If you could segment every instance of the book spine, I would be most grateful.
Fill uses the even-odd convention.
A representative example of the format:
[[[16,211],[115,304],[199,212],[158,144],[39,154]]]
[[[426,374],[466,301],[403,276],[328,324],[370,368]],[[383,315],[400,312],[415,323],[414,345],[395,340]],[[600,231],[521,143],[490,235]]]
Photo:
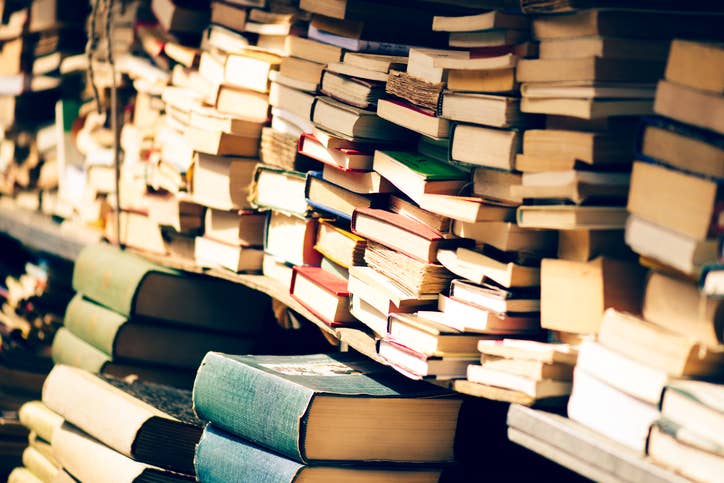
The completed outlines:
[[[124,253],[117,249],[99,244],[89,246],[83,249],[76,261],[74,268],[72,285],[75,291],[85,294],[89,298],[117,312],[127,316],[131,314],[135,295],[139,285],[149,271],[169,271],[133,255]]]
[[[79,292],[71,301],[67,308],[64,320],[65,328],[84,341],[108,355],[113,356],[114,342],[121,327],[127,320],[125,316],[105,308],[85,298]]]
[[[217,428],[212,424],[208,424],[205,429],[197,447],[194,461],[197,475],[199,481],[208,482],[251,481],[259,483],[292,483],[303,465],[264,450]]]
[[[81,368],[93,373],[100,373],[106,363],[110,362],[109,356],[85,342],[62,326],[58,331],[54,339],[52,347],[52,355],[53,361],[57,364],[63,364]]]
[[[222,354],[210,352],[203,360],[198,370],[193,389],[193,406],[199,418],[211,421],[218,427],[300,462],[305,462],[302,447],[304,417],[315,393],[309,389],[240,362]]]

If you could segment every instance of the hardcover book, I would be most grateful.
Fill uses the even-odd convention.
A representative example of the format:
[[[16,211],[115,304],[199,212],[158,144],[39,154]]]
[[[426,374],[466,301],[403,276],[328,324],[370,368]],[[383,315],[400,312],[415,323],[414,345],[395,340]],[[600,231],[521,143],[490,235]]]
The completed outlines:
[[[342,354],[298,356],[238,356],[210,353],[199,368],[193,394],[195,409],[199,417],[210,420],[217,426],[297,461],[310,462],[356,461],[441,463],[452,460],[455,431],[461,401],[442,389],[408,380],[391,370],[361,357]],[[329,424],[329,414],[334,415],[334,424]],[[222,389],[225,395],[222,401],[218,394]],[[375,425],[369,422],[374,413]]]

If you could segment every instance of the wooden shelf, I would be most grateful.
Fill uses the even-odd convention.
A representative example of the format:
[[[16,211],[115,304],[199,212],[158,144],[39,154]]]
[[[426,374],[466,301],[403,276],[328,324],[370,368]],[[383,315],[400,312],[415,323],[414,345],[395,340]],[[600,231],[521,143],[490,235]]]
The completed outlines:
[[[655,464],[631,449],[617,443],[561,415],[513,404],[508,411],[508,439],[539,454],[592,480],[601,482],[674,483],[683,483],[687,480]]]
[[[83,247],[89,244],[97,242],[101,239],[99,232],[78,224],[66,223],[56,223],[46,214],[31,211],[18,207],[11,201],[7,199],[0,199],[0,231],[19,241],[29,248],[51,254],[67,260],[75,260]]]

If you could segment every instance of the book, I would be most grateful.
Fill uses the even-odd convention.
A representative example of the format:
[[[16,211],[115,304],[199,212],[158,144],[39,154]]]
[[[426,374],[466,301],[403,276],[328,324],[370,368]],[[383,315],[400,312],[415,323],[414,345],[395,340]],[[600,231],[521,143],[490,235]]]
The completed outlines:
[[[280,82],[277,75],[277,81],[272,80],[268,100],[269,104],[278,109],[282,109],[302,120],[304,127],[303,131],[311,132],[312,109],[315,102],[315,98],[313,94],[285,85]],[[306,128],[309,123],[309,129]]]
[[[374,109],[380,99],[385,92],[383,83],[379,81],[372,81],[348,75],[342,75],[350,70],[332,66],[332,69],[328,66],[322,76],[321,83],[321,92],[333,98],[354,106],[365,109]]]
[[[471,223],[457,220],[453,222],[452,233],[460,237],[473,239],[477,246],[490,245],[502,251],[511,252],[515,251],[546,254],[555,252],[559,235],[554,230],[538,230],[521,228],[515,223],[504,221],[485,221]]]
[[[431,82],[417,77],[408,72],[402,71],[394,70],[389,73],[385,88],[385,92],[400,99],[406,105],[413,107],[420,108],[422,113],[427,113],[433,116],[439,116],[441,98],[444,88],[444,83],[435,81]],[[428,124],[433,123],[429,119]]]
[[[683,336],[666,328],[638,317],[609,309],[604,314],[598,334],[598,343],[624,356],[654,368],[660,368],[674,377],[721,376],[721,362],[724,358],[724,351],[719,347],[708,347],[687,336]]]
[[[569,230],[578,229],[607,230],[624,229],[628,213],[624,207],[616,206],[591,206],[559,205],[522,205],[517,210],[517,222],[520,227],[528,228]]]
[[[535,19],[532,23],[532,33],[535,38],[542,40],[557,38],[569,38],[596,35],[624,37],[637,39],[658,38],[693,37],[718,38],[715,26],[717,19],[702,13],[692,13],[685,15],[676,12],[679,8],[674,8],[674,12],[653,11],[645,12],[630,12],[619,10],[596,9],[580,11],[576,11],[566,17],[544,16]],[[634,26],[631,21],[635,18],[640,23]],[[640,28],[644,24],[646,28]]]
[[[361,172],[357,171],[345,171],[329,165],[323,168],[322,175],[323,179],[355,193],[364,194],[375,194],[392,193],[395,188],[389,181],[378,173],[374,171]]]
[[[289,55],[321,64],[328,64],[341,61],[344,54],[344,50],[336,46],[319,42],[308,38],[292,35],[286,37],[285,48]]]
[[[350,266],[349,270],[348,291],[359,297],[386,316],[391,313],[409,313],[430,308],[436,305],[437,297],[433,295],[418,295],[412,294],[397,285],[383,274],[369,267],[361,266]]]
[[[568,130],[546,129],[532,129],[524,131],[522,151],[527,156],[544,158],[552,158],[560,162],[560,168],[555,164],[557,169],[574,169],[577,163],[594,166],[628,166],[632,161],[631,153],[634,147],[634,137],[632,132],[589,132]],[[540,171],[552,169],[552,166],[541,163]],[[532,170],[526,167],[526,171]]]
[[[721,44],[696,42],[676,38],[671,44],[670,51],[664,78],[677,84],[719,95],[724,94],[724,80],[721,73],[724,65],[724,49]]]
[[[109,467],[114,469],[114,479],[120,482],[134,482],[163,481],[175,482],[194,481],[194,477],[187,474],[182,474],[166,470],[136,461],[112,449],[95,439],[69,425],[63,425],[54,435],[52,445],[59,461],[65,470],[60,474],[71,474],[70,481],[78,479],[82,481],[98,481],[103,480],[107,473]],[[89,459],[96,464],[89,464]]]
[[[207,107],[196,106],[191,109],[189,117],[189,124],[203,126],[207,129],[221,131],[243,137],[260,138],[263,122],[256,119],[252,119],[232,114],[219,112],[218,110]]]
[[[529,340],[507,339],[493,341],[479,341],[478,348],[485,358],[489,356],[508,359],[521,360],[528,360],[540,362],[547,364],[556,364],[575,365],[578,354],[578,349],[574,346],[567,344],[557,343],[548,343]]]
[[[376,150],[374,154],[373,169],[390,182],[406,195],[419,203],[425,194],[431,193],[440,194],[457,194],[467,181],[467,173],[449,164],[410,152],[400,151],[388,151]]]
[[[532,380],[540,381],[547,380],[568,381],[572,380],[574,366],[560,363],[549,364],[544,362],[534,360],[502,358],[483,354],[480,359],[480,365],[484,368],[490,369]]]
[[[453,354],[429,355],[415,351],[392,339],[386,338],[380,341],[378,352],[393,368],[413,379],[425,379],[446,380],[463,378],[469,364],[478,360],[475,354]]]
[[[392,70],[397,70],[402,69],[407,65],[408,61],[407,56],[395,56],[391,55],[375,54],[352,52],[345,52],[342,60],[344,64],[361,68],[371,71],[382,73],[388,73]]]
[[[658,260],[667,265],[686,274],[697,277],[706,263],[716,260],[718,247],[717,241],[713,239],[698,241],[654,224],[636,215],[630,215],[627,221],[625,234],[626,244],[630,246],[632,250],[641,255],[653,259]]]
[[[318,160],[324,163],[346,171],[351,170],[370,171],[372,166],[372,154],[368,151],[352,148],[327,148],[310,133],[303,133],[299,139],[298,152]]]
[[[664,388],[671,378],[666,371],[637,361],[593,341],[584,341],[579,348],[579,356],[576,366],[603,381],[614,388],[649,404],[659,405]]]
[[[352,232],[370,240],[377,242],[399,251],[419,261],[430,263],[437,261],[437,250],[444,247],[466,243],[465,239],[445,239],[440,233],[433,230],[426,225],[401,215],[384,210],[367,208],[355,210],[352,216],[351,223]]]
[[[538,314],[531,314],[519,315],[494,313],[481,306],[453,297],[449,297],[439,294],[438,309],[444,313],[443,322],[461,331],[488,334],[510,335],[531,333],[535,334],[540,328]]]
[[[63,424],[64,418],[46,406],[42,401],[37,400],[35,401],[29,401],[22,405],[18,413],[20,423],[48,443],[51,441],[53,432]]]
[[[328,213],[345,220],[350,220],[355,209],[362,208],[375,208],[383,206],[386,200],[386,195],[381,195],[369,194],[365,195],[352,192],[325,180],[319,172],[308,172],[305,193],[307,203],[317,210],[324,213]]]
[[[150,6],[156,18],[165,31],[184,33],[195,33],[200,32],[207,27],[210,18],[210,14],[209,10],[201,5],[197,5],[179,2],[178,3],[171,0],[153,0]]]
[[[462,124],[454,125],[451,135],[451,147],[450,156],[452,160],[473,165],[491,167],[506,170],[513,170],[515,166],[515,156],[521,150],[522,137],[519,131],[498,129],[482,126]]]
[[[708,298],[700,292],[696,283],[655,272],[651,272],[648,277],[645,288],[642,313],[647,320],[710,346],[716,346],[722,342],[721,316],[719,315],[721,300]]]
[[[474,223],[484,221],[500,221],[513,220],[516,207],[501,203],[495,202],[472,196],[457,196],[442,194],[422,194],[419,200],[420,207],[434,213],[448,217],[453,220]]]
[[[388,209],[393,212],[406,216],[420,222],[441,233],[449,231],[451,220],[447,217],[433,213],[427,210],[421,208],[414,202],[403,197],[392,195],[390,197]]]
[[[598,99],[651,99],[655,98],[656,86],[652,83],[634,83],[589,81],[565,81],[525,83],[521,85],[521,96],[530,99],[544,99],[548,98],[563,99],[587,99],[591,98]]]
[[[314,105],[311,120],[319,127],[328,131],[357,139],[381,141],[392,141],[405,137],[401,129],[379,116],[374,112],[368,111],[336,101],[328,97],[318,97]]]
[[[248,198],[255,173],[256,163],[255,159],[214,155],[197,152],[194,158],[194,174],[192,186],[193,192],[193,199],[197,202],[208,207],[224,210],[241,209],[250,206]]]
[[[663,60],[669,56],[669,42],[657,39],[634,39],[623,37],[595,35],[589,36],[543,40],[539,44],[539,56],[543,59],[596,57],[605,58]]]
[[[419,314],[391,313],[389,317],[389,323],[387,332],[391,338],[411,349],[424,354],[466,354],[475,353],[478,342],[485,334],[466,332],[437,321]]]
[[[381,118],[408,129],[435,138],[444,138],[448,136],[449,132],[449,121],[440,117],[436,117],[433,113],[396,99],[380,99],[377,104],[377,115]]]
[[[503,289],[492,283],[478,284],[460,279],[454,279],[450,288],[450,296],[463,302],[467,302],[498,314],[515,313],[531,313],[540,311],[540,302],[538,290],[528,291],[516,291]]]
[[[380,468],[372,466],[321,466],[303,465],[253,444],[247,440],[233,435],[218,428],[213,424],[209,424],[205,429],[196,453],[196,468],[200,479],[204,481],[227,481],[231,479],[252,480],[262,474],[270,476],[281,482],[305,481],[316,482],[331,478],[335,481],[358,481],[362,483],[393,483],[401,478],[429,482],[439,481],[440,470],[424,468]]]
[[[633,214],[674,232],[699,241],[709,238],[712,232],[713,219],[718,216],[719,206],[718,183],[713,180],[691,175],[659,165],[640,161],[635,161],[631,177],[631,186],[627,208]],[[672,197],[670,193],[690,193],[685,197]]]
[[[488,367],[473,364],[468,366],[467,375],[467,380],[474,383],[497,387],[523,393],[530,396],[535,399],[543,399],[555,397],[561,397],[570,394],[572,384],[568,381],[563,381],[551,379],[536,380]]]
[[[365,62],[359,62],[365,66],[344,62],[336,62],[326,65],[326,71],[337,75],[359,80],[370,81],[370,84],[383,87],[377,83],[386,83],[389,78],[389,69],[382,71],[367,68]],[[350,52],[352,54],[374,56],[378,54],[369,54]],[[390,63],[396,67],[404,67],[404,65]],[[360,86],[360,92],[364,93],[368,91]],[[383,88],[381,92],[378,88],[377,93],[385,92]],[[394,57],[392,56],[379,56],[382,57]],[[376,97],[375,101],[380,98]],[[339,78],[335,81],[339,82]],[[370,89],[369,93],[373,93]]]
[[[630,175],[626,173],[585,171],[581,170],[572,170],[568,171],[553,171],[532,173],[528,172],[523,174],[521,184],[511,188],[513,193],[526,200],[542,199],[547,200],[564,200],[580,205],[586,202],[604,202],[614,204],[618,202],[622,203],[626,200],[629,190]]]
[[[129,362],[112,361],[110,356],[86,342],[62,326],[54,337],[51,349],[52,358],[56,365],[61,364],[79,368],[90,373],[119,378],[128,378],[145,382],[150,382],[189,390],[193,384],[193,372],[176,368],[134,364]]]
[[[645,403],[610,386],[584,371],[577,368],[574,374],[574,383],[568,405],[568,417],[617,442],[643,455],[645,451],[650,426],[659,416],[659,411],[654,405]],[[608,408],[606,411],[600,411],[601,406]]]
[[[265,232],[264,252],[295,265],[319,265],[321,258],[321,254],[315,251],[313,247],[316,241],[318,224],[315,218],[302,218],[273,210],[268,217]]]
[[[258,154],[258,138],[252,137],[237,136],[232,134],[221,131],[213,131],[197,127],[189,126],[186,130],[185,137],[190,145],[195,151],[206,154],[218,156],[236,156],[253,157]]]
[[[447,88],[452,91],[461,92],[498,93],[502,94],[514,92],[519,87],[515,75],[515,69],[512,67],[502,67],[504,68],[472,70],[462,69],[450,69],[447,73]]]
[[[338,326],[355,322],[349,311],[349,292],[347,288],[347,281],[326,272],[319,267],[295,266],[290,288],[290,292],[292,296],[331,327]]]
[[[582,334],[597,334],[605,310],[610,307],[636,314],[641,313],[642,301],[642,290],[646,271],[637,264],[603,257],[598,257],[589,262],[575,262],[566,260],[544,259],[541,264],[541,324],[544,328]]]
[[[350,314],[366,328],[365,333],[369,333],[369,337],[373,342],[373,349],[376,358],[381,357],[377,353],[378,340],[387,334],[388,314],[380,310],[364,299],[359,293],[350,293]]]
[[[212,103],[218,112],[237,116],[260,123],[264,123],[268,120],[270,103],[274,98],[271,92],[268,96],[264,93],[221,84],[215,92]]]
[[[366,245],[366,240],[336,226],[330,221],[322,219],[319,223],[316,242],[314,248],[325,257],[343,267],[347,268],[364,265],[364,253]]]
[[[43,402],[52,410],[69,422],[111,447],[117,452],[135,460],[190,475],[194,474],[193,462],[194,448],[201,436],[202,422],[193,415],[190,402],[191,392],[142,382],[130,383],[87,373],[79,369],[60,365],[54,368],[49,375],[43,390]],[[54,441],[59,433],[56,429],[53,438],[53,449],[57,449]]]
[[[519,99],[511,97],[463,92],[446,91],[442,97],[442,111],[441,116],[454,121],[471,123],[503,128],[516,126],[522,124],[524,120],[520,113]]]
[[[89,300],[77,294],[69,304],[64,317],[64,326],[76,336],[105,353],[114,361],[125,361],[140,365],[149,364],[187,369],[195,369],[208,350],[253,350],[260,327],[242,325],[235,327],[230,327],[227,333],[217,333],[186,328],[164,326],[155,324],[151,321],[129,319]]]
[[[567,116],[583,119],[591,120],[615,116],[638,116],[649,115],[654,111],[652,99],[594,99],[540,98],[524,97],[521,102],[521,111],[527,113]]]
[[[125,316],[149,317],[159,322],[164,321],[204,329],[225,331],[238,326],[238,318],[225,308],[224,301],[254,299],[255,291],[241,285],[212,278],[193,276],[156,265],[136,255],[105,245],[85,246],[76,260],[73,275],[73,288],[87,297]],[[261,303],[255,303],[249,306],[246,320],[250,327],[263,321],[267,315],[268,305]],[[173,305],[166,302],[174,299]]]
[[[724,98],[720,95],[683,86],[667,80],[662,80],[658,84],[652,112],[688,124],[720,134],[724,134],[724,123],[721,119],[724,111]]]
[[[193,394],[194,406],[200,417],[213,421],[216,425],[294,460],[304,462],[331,461],[444,462],[452,460],[452,448],[460,402],[446,391],[432,386],[422,386],[406,379],[389,369],[362,358],[343,354],[299,356],[233,356],[210,352],[198,372]],[[268,387],[278,387],[278,391],[252,395],[238,383],[245,380]],[[225,387],[231,404],[219,404],[218,389]],[[335,427],[329,427],[323,407],[335,412]],[[280,404],[279,393],[297,393],[297,398],[283,398],[288,404]],[[238,410],[259,416],[252,419],[238,417]],[[377,424],[369,425],[369,414],[376,414]],[[410,438],[409,427],[416,427],[415,438]],[[273,432],[268,431],[269,427],[279,428]]]
[[[660,61],[644,60],[611,59],[592,57],[591,58],[569,59],[522,59],[517,66],[516,78],[520,82],[547,82],[570,81],[636,82],[655,82],[662,77],[664,70],[664,63]]]
[[[526,29],[529,24],[528,18],[520,15],[513,15],[492,9],[491,11],[473,15],[459,16],[434,16],[432,26],[433,31],[445,31],[449,32],[458,31],[472,31],[509,28],[507,29]]]
[[[302,173],[265,165],[258,165],[254,176],[256,187],[253,203],[256,207],[269,208],[289,213],[297,214],[303,216],[309,209],[305,195],[306,178]],[[278,196],[281,192],[284,196]]]
[[[279,55],[260,49],[248,49],[241,52],[232,52],[227,55],[224,67],[224,78],[225,82],[234,86],[264,93],[269,92],[269,73],[273,70],[279,70],[279,65],[282,59]]]
[[[660,117],[645,118],[640,141],[640,151],[646,157],[659,160],[668,165],[687,172],[697,173],[714,178],[724,178],[724,162],[722,156],[724,149],[721,143],[717,142],[717,137],[708,131]]]
[[[209,236],[197,236],[195,239],[194,250],[194,258],[198,266],[211,268],[220,267],[225,268],[234,272],[259,272],[262,268],[262,264],[263,250],[251,247],[246,247],[217,240]]]
[[[585,262],[600,256],[605,256],[618,259],[632,259],[634,255],[625,242],[623,230],[604,230],[577,229],[559,231],[558,242],[558,258],[572,261]],[[629,216],[627,223],[631,220]]]
[[[700,481],[715,481],[721,469],[721,455],[710,451],[703,450],[690,442],[690,438],[680,436],[680,430],[678,426],[664,419],[655,422],[650,432],[647,453],[649,457],[658,464],[677,472],[687,478]]]
[[[514,171],[506,171],[492,168],[481,167],[473,169],[473,194],[488,199],[509,203],[521,204],[523,199],[513,193],[512,187],[520,184],[522,180],[522,176],[520,172]],[[516,170],[520,170],[520,155],[516,155],[515,166]]]
[[[449,270],[460,277],[464,278],[476,283],[483,283],[487,281],[492,281],[506,288],[540,286],[540,271],[539,267],[522,265],[512,262],[499,260],[490,254],[486,254],[484,249],[483,253],[462,247],[455,251],[447,249],[441,250],[438,254],[439,261]]]
[[[203,228],[204,234],[216,240],[230,244],[247,247],[259,246],[263,246],[263,234],[266,217],[265,213],[257,212],[248,210],[244,211],[227,211],[210,208],[206,210]]]
[[[722,424],[722,410],[721,406],[722,386],[716,383],[690,380],[676,380],[670,382],[664,390],[661,402],[661,409],[662,417],[678,426],[677,438],[696,446],[701,442],[709,442],[700,448],[721,455],[723,445],[721,434],[718,430]]]
[[[231,4],[220,1],[211,1],[211,11],[210,22],[236,31],[243,31],[247,20],[247,10],[243,6]]]

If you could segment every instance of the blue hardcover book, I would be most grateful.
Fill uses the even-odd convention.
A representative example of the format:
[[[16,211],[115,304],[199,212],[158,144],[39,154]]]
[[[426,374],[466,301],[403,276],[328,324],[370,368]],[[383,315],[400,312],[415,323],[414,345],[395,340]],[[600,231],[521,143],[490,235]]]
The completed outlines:
[[[211,352],[205,358],[198,371],[193,392],[194,407],[198,416],[229,432],[302,463],[368,461],[424,463],[440,463],[453,461],[453,444],[461,401],[450,392],[426,383],[409,380],[389,368],[375,363],[363,357],[347,354],[291,356],[237,356]]]
[[[404,467],[389,468],[373,466],[361,467],[339,466],[310,466],[299,463],[264,449],[218,428],[211,424],[207,424],[196,450],[195,463],[198,481],[205,483],[253,482],[258,483],[289,483],[302,480],[306,483],[336,481],[353,481],[361,483],[394,483],[398,482],[431,483],[439,481],[441,473],[440,469],[428,468]]]

